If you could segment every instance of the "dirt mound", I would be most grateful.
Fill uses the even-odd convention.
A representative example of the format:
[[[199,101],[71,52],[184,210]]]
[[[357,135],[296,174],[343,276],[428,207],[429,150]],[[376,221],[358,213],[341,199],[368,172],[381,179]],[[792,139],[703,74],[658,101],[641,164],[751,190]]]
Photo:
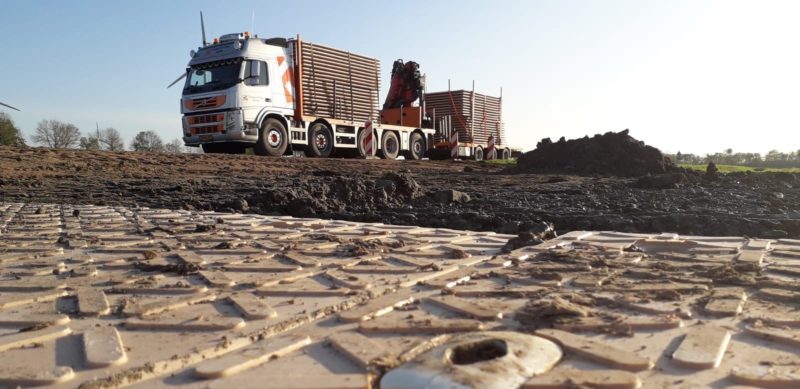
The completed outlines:
[[[617,133],[609,132],[602,135],[598,134],[591,138],[587,137],[567,141],[563,137],[554,143],[548,137],[538,143],[536,149],[526,153],[519,158],[516,170],[520,172],[552,172],[578,174],[593,174],[632,177],[650,174],[663,174],[676,168],[669,159],[664,157],[659,150],[631,137],[627,129]]]
[[[272,189],[263,191],[247,199],[248,203],[254,204],[264,210],[276,211],[295,216],[310,216],[325,212],[368,211],[378,207],[383,207],[403,204],[424,195],[420,186],[409,174],[401,173],[388,173],[377,180],[334,174],[320,176],[314,175],[305,179],[296,179],[291,188]]]

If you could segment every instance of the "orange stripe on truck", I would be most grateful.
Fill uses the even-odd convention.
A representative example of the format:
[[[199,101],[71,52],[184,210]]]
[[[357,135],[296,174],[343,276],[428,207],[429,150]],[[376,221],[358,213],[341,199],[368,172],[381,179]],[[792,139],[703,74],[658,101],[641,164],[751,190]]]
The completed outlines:
[[[290,88],[292,84],[293,77],[292,68],[287,68],[285,72],[283,73],[282,77],[282,81],[284,89],[285,96],[287,103],[293,102],[293,96],[292,92]],[[278,57],[281,58],[283,57]]]

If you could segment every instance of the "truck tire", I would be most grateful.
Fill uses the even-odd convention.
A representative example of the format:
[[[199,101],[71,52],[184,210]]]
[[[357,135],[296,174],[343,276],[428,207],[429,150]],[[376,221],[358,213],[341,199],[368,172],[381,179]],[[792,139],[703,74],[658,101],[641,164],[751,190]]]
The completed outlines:
[[[383,134],[381,141],[381,149],[379,152],[381,157],[385,159],[392,160],[396,159],[399,153],[399,142],[397,136],[394,132],[388,131]]]
[[[288,145],[288,134],[286,128],[280,120],[273,118],[269,118],[263,122],[259,134],[259,138],[254,147],[254,151],[256,155],[277,157],[281,156],[286,152]]]
[[[482,161],[484,157],[484,153],[482,147],[478,146],[474,149],[473,158],[476,161]]]
[[[426,154],[425,143],[423,138],[421,134],[415,132],[410,134],[409,141],[409,150],[405,154],[406,159],[413,160],[419,160],[423,158]]]
[[[333,137],[331,129],[324,123],[318,122],[311,125],[309,129],[308,140],[309,143],[306,149],[306,155],[310,157],[325,158],[331,155],[333,148]]]
[[[502,150],[501,159],[505,160],[509,160],[511,158],[511,154],[510,150],[506,148]]]

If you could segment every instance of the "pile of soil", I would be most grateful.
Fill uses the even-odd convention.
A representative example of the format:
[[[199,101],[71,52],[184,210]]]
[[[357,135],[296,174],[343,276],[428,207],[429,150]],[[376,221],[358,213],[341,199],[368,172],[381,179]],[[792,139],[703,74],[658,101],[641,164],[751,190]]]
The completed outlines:
[[[537,143],[537,148],[525,154],[519,158],[516,171],[523,173],[539,172],[602,175],[607,175],[627,177],[635,177],[650,174],[661,174],[675,170],[676,166],[657,149],[633,138],[627,129],[618,133],[608,132],[602,135],[598,134],[591,138],[587,137],[567,141],[563,137],[554,143],[548,137]]]
[[[316,174],[311,177],[295,179],[291,187],[266,190],[249,197],[246,202],[260,208],[292,215],[314,216],[322,213],[356,211],[365,212],[378,207],[399,206],[424,195],[421,186],[407,173],[387,173],[377,180],[360,177],[353,177],[331,172],[330,174]]]

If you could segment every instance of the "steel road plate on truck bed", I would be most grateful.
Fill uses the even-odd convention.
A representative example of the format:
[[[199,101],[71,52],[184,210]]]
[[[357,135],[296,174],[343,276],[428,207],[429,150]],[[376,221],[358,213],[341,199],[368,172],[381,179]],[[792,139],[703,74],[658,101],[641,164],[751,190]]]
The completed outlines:
[[[572,232],[537,246],[501,252],[511,236],[489,233],[297,218],[95,206],[1,203],[0,218],[0,386],[113,387],[278,387],[282,388],[445,387],[505,387],[544,388],[729,387],[736,386],[800,387],[798,347],[800,340],[800,241],[601,232]]]

